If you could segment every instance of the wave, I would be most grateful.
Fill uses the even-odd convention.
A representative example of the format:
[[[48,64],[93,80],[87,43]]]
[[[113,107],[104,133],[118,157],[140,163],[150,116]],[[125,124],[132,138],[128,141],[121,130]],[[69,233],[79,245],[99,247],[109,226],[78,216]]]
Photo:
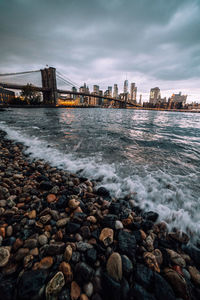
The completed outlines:
[[[56,145],[47,142],[35,136],[30,136],[20,133],[19,129],[15,129],[10,127],[4,123],[0,121],[0,128],[5,131],[10,139],[23,143],[28,148],[24,151],[33,159],[42,159],[48,162],[52,165],[63,169],[73,173],[77,173],[82,176],[99,181],[98,185],[106,187],[110,192],[113,197],[123,197],[130,193],[138,206],[145,210],[152,210],[159,213],[159,219],[165,221],[170,229],[175,227],[191,234],[194,240],[200,236],[200,224],[199,215],[200,211],[199,198],[193,193],[193,189],[188,188],[185,184],[188,180],[198,182],[198,174],[193,173],[188,176],[170,174],[160,170],[149,171],[147,167],[143,167],[143,170],[139,172],[136,165],[134,172],[127,177],[123,177],[117,169],[117,164],[101,164],[93,158],[89,157],[81,158],[77,157],[76,148],[72,154],[63,154],[60,150],[56,149]]]

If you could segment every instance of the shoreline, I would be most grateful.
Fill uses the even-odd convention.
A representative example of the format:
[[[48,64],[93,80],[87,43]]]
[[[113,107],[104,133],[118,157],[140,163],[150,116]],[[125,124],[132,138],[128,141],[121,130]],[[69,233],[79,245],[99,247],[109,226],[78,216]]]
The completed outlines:
[[[55,109],[64,108],[68,109],[71,108],[85,108],[83,109],[90,108],[98,108],[105,109],[109,109],[111,108],[92,106],[71,105],[65,106],[47,105],[11,105],[13,106],[5,105],[0,105],[0,109],[13,108],[25,108],[29,109],[38,108],[57,108]],[[118,108],[113,107],[112,109],[122,109],[135,110],[139,110],[156,111],[160,111],[173,112],[192,113],[200,113],[200,110],[197,111],[193,110],[175,109],[165,109],[159,108],[161,109],[155,108],[147,108],[139,107],[141,108],[136,107]]]
[[[25,147],[20,143],[7,139],[6,133],[0,130],[0,280],[0,299],[31,299],[69,299],[94,300],[109,299],[124,300],[129,299],[140,300],[145,299],[160,300],[171,300],[179,298],[186,300],[200,299],[200,249],[189,244],[189,238],[186,234],[182,234],[177,230],[169,233],[164,222],[157,223],[158,214],[154,212],[143,212],[135,203],[133,198],[117,199],[111,198],[109,191],[102,187],[97,188],[95,181],[87,179],[51,166],[46,162],[39,160],[30,161],[23,151]]]

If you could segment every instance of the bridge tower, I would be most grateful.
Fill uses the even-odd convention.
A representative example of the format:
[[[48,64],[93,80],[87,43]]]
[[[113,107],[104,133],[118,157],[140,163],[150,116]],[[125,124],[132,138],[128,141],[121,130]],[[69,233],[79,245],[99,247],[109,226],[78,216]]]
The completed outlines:
[[[43,94],[43,100],[44,104],[51,104],[56,105],[57,103],[57,97],[58,99],[57,90],[56,73],[56,69],[52,67],[48,67],[50,68],[41,69],[42,85],[43,88],[46,88],[50,90],[48,91],[44,91]]]
[[[126,108],[127,105],[128,93],[124,93],[123,96],[123,101],[120,102],[120,104],[119,108]]]

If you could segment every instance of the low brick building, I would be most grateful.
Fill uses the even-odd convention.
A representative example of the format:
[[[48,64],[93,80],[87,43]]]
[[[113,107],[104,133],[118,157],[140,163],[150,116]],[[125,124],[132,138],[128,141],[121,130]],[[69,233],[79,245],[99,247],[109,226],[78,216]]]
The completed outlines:
[[[11,100],[15,98],[15,93],[12,91],[5,89],[1,87],[0,88],[0,104],[6,104],[10,102]]]

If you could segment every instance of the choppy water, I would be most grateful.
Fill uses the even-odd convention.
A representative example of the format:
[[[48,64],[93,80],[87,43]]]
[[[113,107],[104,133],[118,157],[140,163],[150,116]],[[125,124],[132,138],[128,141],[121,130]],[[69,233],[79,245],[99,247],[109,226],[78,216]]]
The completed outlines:
[[[0,128],[6,131],[9,137],[22,142],[29,146],[28,152],[31,156],[44,159],[55,165],[90,178],[101,180],[101,184],[108,188],[115,196],[120,197],[131,192],[135,193],[134,198],[143,208],[156,210],[160,215],[160,219],[164,220],[171,226],[177,226],[187,231],[195,232],[200,236],[200,114],[167,112],[106,109],[13,109],[7,112],[0,112]]]

